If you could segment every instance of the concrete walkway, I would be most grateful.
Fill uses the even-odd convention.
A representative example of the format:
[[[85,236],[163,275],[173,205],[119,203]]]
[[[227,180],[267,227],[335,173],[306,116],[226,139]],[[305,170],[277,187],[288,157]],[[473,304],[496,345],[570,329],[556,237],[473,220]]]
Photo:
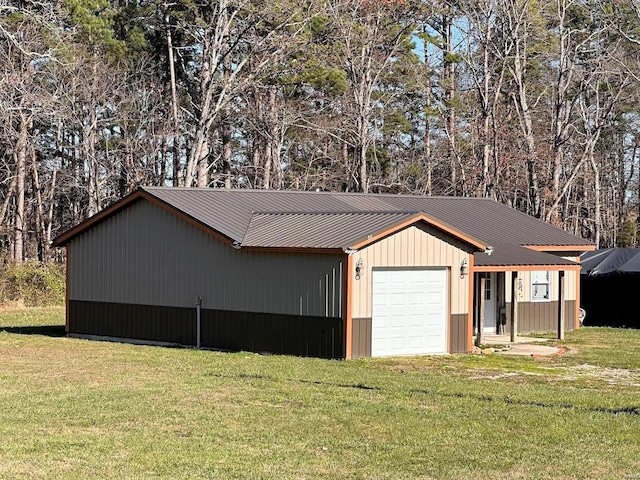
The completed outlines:
[[[548,356],[561,354],[564,350],[564,348],[545,345],[539,345],[536,343],[548,341],[544,338],[518,336],[515,343],[511,343],[510,335],[482,334],[482,344],[504,345],[508,346],[509,350],[498,351],[494,352],[495,354],[510,355],[535,356]]]
[[[558,347],[550,346],[533,344],[518,343],[510,345],[511,349],[494,353],[496,354],[509,355],[538,356],[549,356],[562,354],[565,349]]]

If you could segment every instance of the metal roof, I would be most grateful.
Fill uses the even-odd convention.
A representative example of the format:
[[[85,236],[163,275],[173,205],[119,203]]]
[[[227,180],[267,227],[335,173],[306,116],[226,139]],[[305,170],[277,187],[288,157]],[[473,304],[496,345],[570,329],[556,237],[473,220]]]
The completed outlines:
[[[242,241],[242,246],[250,247],[313,248],[335,248],[346,249],[358,241],[378,234],[398,223],[411,217],[412,213],[393,212],[319,213],[299,213],[253,213],[249,225]]]
[[[577,266],[577,263],[549,253],[534,250],[521,246],[508,244],[506,245],[495,245],[492,254],[482,252],[474,254],[474,268],[481,271],[483,267],[493,267],[516,266],[522,267],[531,266]]]
[[[304,212],[310,214],[302,219],[292,215],[279,219],[280,229],[263,226],[260,240],[266,244],[280,243],[278,239],[267,235],[267,231],[276,236],[293,230],[304,223],[306,229],[322,229],[311,221],[311,213],[327,213],[324,222],[344,228],[343,238],[356,237],[363,232],[360,222],[348,222],[343,215],[329,220],[330,214],[353,214],[370,212],[385,213],[418,213],[423,212],[433,218],[441,220],[459,232],[480,240],[488,245],[530,245],[554,247],[570,246],[592,248],[592,243],[586,240],[490,199],[462,197],[435,197],[404,195],[285,191],[234,189],[207,189],[162,187],[147,187],[142,190],[239,243],[244,243],[246,233],[251,233],[252,244],[256,244],[257,238],[248,229],[255,212],[283,213]],[[337,232],[336,228],[326,231],[327,238],[316,237],[317,245],[336,244],[328,236]],[[382,221],[383,216],[378,216],[374,222]]]
[[[511,208],[488,199],[457,197],[433,197],[402,195],[288,191],[207,189],[164,187],[143,187],[54,239],[55,246],[64,245],[94,225],[103,221],[125,208],[133,202],[143,199],[157,203],[228,243],[248,248],[357,249],[410,224],[423,222],[469,245],[478,253],[493,245],[492,255],[475,253],[476,268],[492,269],[502,266],[570,266],[576,263],[536,250],[575,251],[591,250],[593,246],[590,242]],[[536,246],[534,250],[521,246]]]

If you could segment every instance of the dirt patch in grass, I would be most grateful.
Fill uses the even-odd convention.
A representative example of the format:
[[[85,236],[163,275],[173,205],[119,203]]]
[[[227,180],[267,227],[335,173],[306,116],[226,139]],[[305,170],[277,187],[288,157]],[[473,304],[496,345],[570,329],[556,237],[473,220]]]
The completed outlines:
[[[569,374],[568,378],[579,378],[583,377],[599,379],[611,385],[619,385],[636,387],[640,387],[640,370],[636,369],[628,369],[601,367],[587,364],[577,365],[578,366],[567,367]]]

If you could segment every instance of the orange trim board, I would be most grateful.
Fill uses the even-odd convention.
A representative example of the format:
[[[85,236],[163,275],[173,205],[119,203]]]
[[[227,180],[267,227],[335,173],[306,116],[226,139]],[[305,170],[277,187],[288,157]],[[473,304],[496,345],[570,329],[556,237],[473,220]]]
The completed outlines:
[[[580,265],[510,265],[506,266],[475,266],[475,272],[501,272],[524,271],[580,271]]]
[[[576,291],[575,293],[576,303],[575,313],[574,326],[576,329],[580,327],[579,312],[581,305],[581,289],[580,287],[581,281],[579,272],[575,277],[575,281]]]
[[[421,221],[451,235],[468,244],[481,250],[485,250],[488,246],[480,241],[455,229],[443,222],[423,213],[418,213],[383,230],[362,240],[358,241],[349,247],[351,249],[360,249],[369,245],[406,227]]]
[[[469,288],[468,295],[468,312],[467,331],[466,352],[473,352],[473,326],[474,310],[475,282],[474,276],[475,278],[474,256],[469,254],[468,265]]]

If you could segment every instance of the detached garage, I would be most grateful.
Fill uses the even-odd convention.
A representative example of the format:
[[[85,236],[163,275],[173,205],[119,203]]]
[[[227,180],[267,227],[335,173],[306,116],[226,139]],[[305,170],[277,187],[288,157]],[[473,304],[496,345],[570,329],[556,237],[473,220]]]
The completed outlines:
[[[483,199],[337,193],[201,189],[149,187],[140,189],[56,238],[55,245],[67,247],[67,333],[88,338],[134,339],[145,342],[335,358],[451,353],[471,351],[475,332],[497,327],[505,305],[513,307],[512,331],[522,333],[521,325],[554,325],[560,318],[567,329],[577,325],[579,253],[593,249],[592,244],[491,200]],[[543,293],[521,296],[523,280]],[[528,277],[539,271],[543,282]]]

